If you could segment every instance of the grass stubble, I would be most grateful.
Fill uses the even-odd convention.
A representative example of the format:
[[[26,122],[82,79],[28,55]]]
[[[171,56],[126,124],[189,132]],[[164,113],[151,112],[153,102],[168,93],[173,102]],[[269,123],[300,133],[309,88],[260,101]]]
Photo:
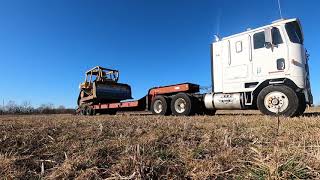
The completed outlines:
[[[280,129],[277,131],[277,118],[262,115],[253,111],[247,113],[229,113],[221,112],[214,116],[175,117],[171,116],[163,117],[147,115],[121,114],[114,116],[88,116],[56,115],[14,116],[0,116],[0,177],[10,179],[142,179],[320,179],[320,116],[316,113],[298,118],[288,118],[280,117]],[[316,109],[312,109],[308,112],[320,112]]]

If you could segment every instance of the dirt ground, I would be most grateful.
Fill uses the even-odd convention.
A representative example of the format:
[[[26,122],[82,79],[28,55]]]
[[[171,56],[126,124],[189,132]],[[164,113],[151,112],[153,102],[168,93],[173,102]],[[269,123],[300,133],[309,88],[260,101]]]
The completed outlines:
[[[168,116],[164,117],[150,115],[145,113],[120,113],[114,116],[103,115],[97,116],[54,115],[0,116],[0,176],[9,179],[68,179],[72,178],[85,179],[297,179],[320,179],[320,109],[310,109],[303,117],[294,118],[274,117],[265,116],[256,111],[220,111],[214,116],[203,116],[181,117]]]

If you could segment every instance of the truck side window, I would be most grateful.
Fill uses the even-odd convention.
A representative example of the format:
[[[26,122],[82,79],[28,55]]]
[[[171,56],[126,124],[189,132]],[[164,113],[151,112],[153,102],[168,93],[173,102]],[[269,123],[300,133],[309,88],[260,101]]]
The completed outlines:
[[[281,35],[279,29],[274,27],[273,29],[272,27],[272,36],[273,44],[275,45],[282,44],[283,43],[283,39],[282,41]]]
[[[236,44],[236,52],[238,53],[242,52],[242,41],[237,41]]]
[[[265,46],[265,37],[264,32],[258,32],[260,33],[255,33],[253,36],[254,45],[254,49],[264,48]]]

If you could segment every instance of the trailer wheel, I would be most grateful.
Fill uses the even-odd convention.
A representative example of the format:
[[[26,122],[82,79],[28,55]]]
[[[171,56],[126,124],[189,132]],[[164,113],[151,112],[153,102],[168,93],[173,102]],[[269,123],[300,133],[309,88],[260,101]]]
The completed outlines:
[[[169,105],[170,105],[170,100],[169,98],[164,96],[159,95],[157,96],[152,100],[151,105],[151,110],[154,115],[170,115],[171,113]]]
[[[299,104],[299,100],[297,94],[290,88],[286,86],[272,86],[272,85],[264,88],[259,94],[257,100],[257,104],[258,108],[263,114],[275,116],[276,115],[282,115],[287,117],[291,117],[295,115],[295,114],[298,109]]]
[[[91,115],[89,116],[94,115],[95,115],[95,110],[91,107],[87,107],[86,110],[86,115]]]
[[[86,107],[84,106],[82,107],[81,107],[80,111],[80,115],[86,115],[87,113]]]
[[[193,115],[194,113],[194,102],[193,98],[188,95],[184,93],[178,93],[177,95],[173,96],[171,103],[171,110],[173,114],[173,115],[180,116],[184,116]]]

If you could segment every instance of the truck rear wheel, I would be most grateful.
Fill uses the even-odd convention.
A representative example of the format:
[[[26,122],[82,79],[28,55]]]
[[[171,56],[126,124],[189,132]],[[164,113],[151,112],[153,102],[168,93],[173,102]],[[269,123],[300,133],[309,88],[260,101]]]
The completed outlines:
[[[275,116],[276,115],[282,115],[287,117],[291,117],[294,116],[298,109],[299,104],[299,100],[297,94],[290,88],[286,86],[272,86],[272,85],[264,88],[259,94],[257,100],[257,104],[258,108],[263,114]]]
[[[195,107],[193,105],[193,98],[188,95],[184,93],[178,93],[177,95],[173,96],[171,103],[171,110],[173,114],[173,115],[180,116],[184,116],[193,115],[194,113],[194,109]]]
[[[164,96],[159,95],[157,96],[152,100],[151,105],[151,110],[154,115],[170,115],[171,113],[169,105],[170,105],[170,100],[169,98]]]

